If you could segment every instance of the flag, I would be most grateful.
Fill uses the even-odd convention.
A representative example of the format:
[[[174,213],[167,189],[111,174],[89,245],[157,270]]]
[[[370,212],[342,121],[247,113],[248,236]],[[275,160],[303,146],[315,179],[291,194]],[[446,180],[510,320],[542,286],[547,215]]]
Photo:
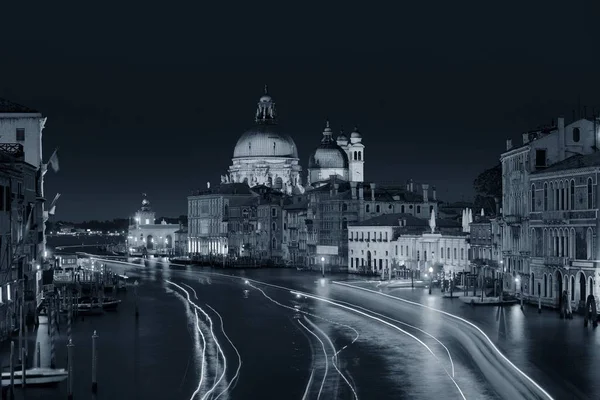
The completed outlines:
[[[50,205],[50,209],[51,208],[55,205],[57,201],[61,196],[61,194],[59,193],[57,193],[54,198]]]
[[[59,170],[59,162],[57,154],[57,150],[59,149],[56,149],[52,154],[48,162],[48,165],[50,165],[54,171],[54,172],[58,172]]]

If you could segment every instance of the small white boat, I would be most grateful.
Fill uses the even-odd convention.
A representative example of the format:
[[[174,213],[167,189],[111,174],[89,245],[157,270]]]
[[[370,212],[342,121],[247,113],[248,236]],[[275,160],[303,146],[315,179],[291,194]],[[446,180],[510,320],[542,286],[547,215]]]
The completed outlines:
[[[26,370],[26,385],[52,385],[64,381],[68,376],[68,372],[64,369],[40,368],[34,368]],[[17,386],[21,386],[22,382],[22,370],[14,370],[14,384]],[[2,372],[2,386],[6,386],[10,385],[10,372]]]

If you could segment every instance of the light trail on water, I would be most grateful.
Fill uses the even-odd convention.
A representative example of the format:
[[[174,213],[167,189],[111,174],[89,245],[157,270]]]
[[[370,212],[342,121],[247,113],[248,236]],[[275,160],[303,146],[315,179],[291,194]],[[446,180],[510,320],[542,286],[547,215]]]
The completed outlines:
[[[434,311],[458,320],[467,324],[475,329],[486,339],[488,343],[496,353],[522,376],[526,379],[549,400],[554,400],[552,396],[548,393],[538,384],[534,380],[521,370],[514,364],[499,350],[488,336],[475,324],[465,319],[453,314],[419,303],[386,294],[369,289],[340,282],[332,282],[335,284],[376,294],[399,301]]]
[[[275,300],[269,296],[261,289],[253,285],[247,280],[245,280],[245,284],[260,292],[263,296],[275,304],[281,307],[297,312],[316,318],[335,325],[341,326],[348,329],[352,330],[356,335],[350,344],[351,345],[355,343],[359,339],[360,335],[358,331],[354,328],[348,325],[334,321],[328,319],[306,311],[289,306],[283,304]],[[351,384],[342,373],[338,370],[344,379],[345,382],[347,383],[354,395],[355,399],[358,399],[357,393],[354,385]],[[338,357],[341,352],[346,349],[349,345],[346,345],[336,352],[334,356]],[[310,378],[308,386],[312,383],[312,378]],[[350,380],[352,377],[347,370]],[[334,350],[335,353],[335,347]]]
[[[347,347],[344,347],[336,351],[336,349],[330,337],[321,329],[315,324],[311,321],[304,315],[305,320],[316,330],[322,335],[326,338],[334,353],[332,357],[332,363],[334,367],[338,373],[350,388],[352,391],[355,399],[359,399],[356,392],[350,383],[344,375],[339,369],[337,365],[338,363],[338,354]]]
[[[329,366],[328,357],[326,350],[325,344],[323,342],[316,334],[309,329],[300,321],[297,322],[308,332],[316,338],[319,342],[321,344],[324,355],[325,365],[325,369],[324,374],[319,390],[317,398],[317,400],[319,400],[321,396],[327,377],[328,373]]]
[[[219,318],[221,323],[221,329],[223,334],[230,344],[236,353],[238,357],[238,366],[234,375],[225,388],[218,396],[213,399],[216,400],[220,397],[226,392],[230,389],[234,382],[237,382],[242,364],[242,359],[240,354],[237,348],[230,339],[226,333],[224,329],[223,319],[220,313],[217,312],[214,308],[207,304],[205,305],[210,308]]]
[[[206,400],[213,393],[220,383],[224,377],[226,373],[227,365],[226,357],[214,332],[212,319],[201,307],[194,303],[191,299],[190,294],[186,289],[179,285],[175,283],[168,280],[164,281],[176,287],[185,293],[187,297],[188,302],[195,308],[197,316],[197,311],[200,311],[209,322],[209,329],[214,342],[217,348],[217,357],[221,355],[223,359],[223,372],[217,382],[202,396],[201,400]],[[200,390],[194,393],[191,399],[194,399]],[[199,385],[199,389],[202,387]]]

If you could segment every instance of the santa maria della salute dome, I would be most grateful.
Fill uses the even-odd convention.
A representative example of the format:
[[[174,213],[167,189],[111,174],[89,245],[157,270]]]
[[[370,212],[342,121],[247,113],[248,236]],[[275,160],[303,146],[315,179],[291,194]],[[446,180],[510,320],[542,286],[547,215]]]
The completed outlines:
[[[255,126],[243,133],[237,141],[228,175],[222,177],[223,182],[247,183],[251,187],[261,185],[269,186],[289,194],[303,193],[305,189],[302,182],[302,167],[300,166],[297,148],[293,139],[281,131],[278,122],[275,104],[265,85],[265,92],[258,102],[255,117]],[[308,184],[316,187],[320,182],[329,179],[332,174],[343,180],[363,181],[364,149],[362,138],[356,129],[352,134],[350,141],[341,133],[335,142],[332,136],[332,132],[328,121],[321,144],[309,157],[309,167]]]

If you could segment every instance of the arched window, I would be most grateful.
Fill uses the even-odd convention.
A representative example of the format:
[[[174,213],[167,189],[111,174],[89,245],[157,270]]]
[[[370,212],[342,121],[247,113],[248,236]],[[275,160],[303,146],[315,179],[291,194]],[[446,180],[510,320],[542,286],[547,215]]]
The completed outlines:
[[[571,294],[571,301],[574,301],[575,299],[575,277],[573,276],[571,276],[570,290]]]
[[[532,184],[531,189],[531,196],[530,200],[531,200],[530,208],[531,212],[534,212],[535,210],[535,186],[536,185]]]
[[[370,206],[368,203],[365,208],[365,210],[367,213],[370,212]]]
[[[570,191],[569,196],[570,194],[570,209],[572,210],[576,209],[575,202],[575,181],[573,180],[571,180],[570,185]]]
[[[447,259],[450,259],[451,257],[450,247],[448,247],[447,250]]]
[[[588,209],[592,209],[593,207],[593,189],[592,178],[588,178],[587,185],[587,207]]]
[[[380,205],[376,205],[376,212],[379,213],[380,211]]]
[[[362,158],[360,150],[358,153],[358,160],[360,161]]]
[[[573,142],[579,142],[580,140],[580,130],[578,127],[574,127],[572,133],[572,138]]]
[[[586,241],[587,259],[590,260],[592,259],[593,249],[593,233],[592,228],[588,228],[586,234]]]
[[[535,280],[534,273],[531,273],[530,280],[530,287],[529,285],[530,291],[530,295],[535,295],[535,286],[534,288]]]
[[[277,242],[276,238],[273,238],[272,241],[272,249],[276,249],[277,247]]]
[[[548,211],[548,185],[546,181],[544,184],[544,201],[543,208],[544,206],[544,211]]]
[[[553,279],[551,274],[549,275],[548,276],[548,285],[549,297],[553,298]]]
[[[548,281],[547,283],[547,276],[548,275],[544,274],[544,297],[547,297],[548,293],[547,288]]]
[[[358,157],[357,152],[358,151],[354,151],[353,158],[355,160],[359,159],[356,157]]]
[[[277,225],[274,221],[272,224],[272,230],[275,231],[277,230]]]
[[[464,260],[464,248],[461,248],[461,260]]]

